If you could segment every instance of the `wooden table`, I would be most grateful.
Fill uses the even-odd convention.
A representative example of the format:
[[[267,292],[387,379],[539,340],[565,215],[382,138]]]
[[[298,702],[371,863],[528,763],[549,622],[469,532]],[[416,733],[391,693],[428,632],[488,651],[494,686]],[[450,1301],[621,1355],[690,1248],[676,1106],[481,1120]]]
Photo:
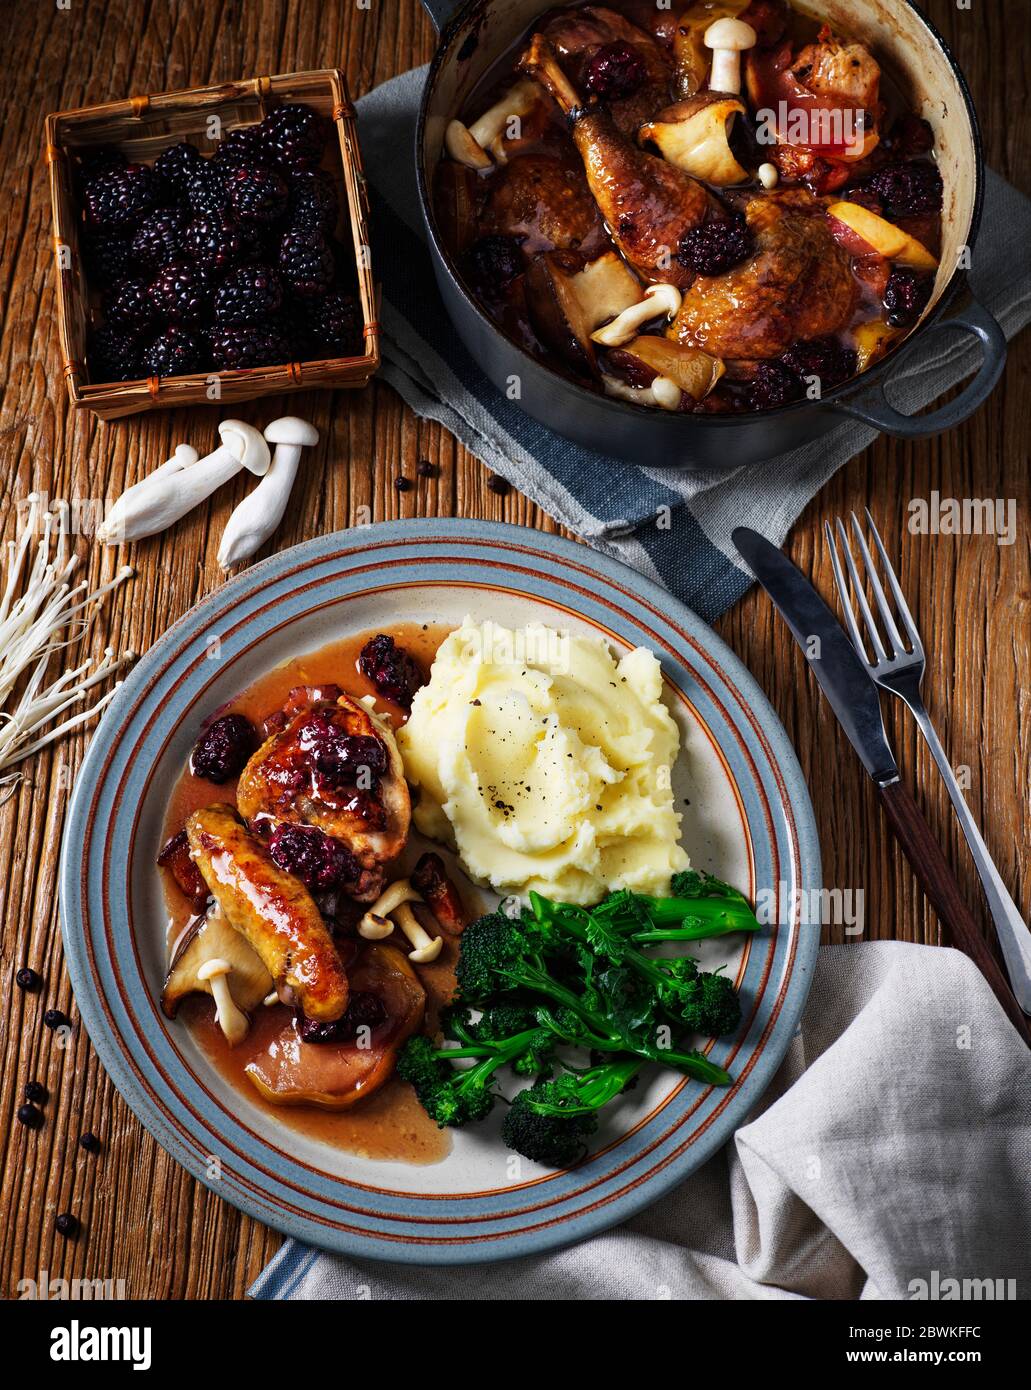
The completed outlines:
[[[371,0],[370,8],[318,0],[73,0],[70,9],[22,2],[5,14],[2,148],[3,328],[0,351],[7,387],[0,424],[0,490],[4,538],[14,535],[15,508],[35,488],[56,497],[112,496],[165,458],[180,439],[211,447],[217,411],[165,412],[109,424],[67,409],[55,330],[49,206],[41,150],[42,117],[47,111],[259,73],[335,65],[344,68],[354,95],[431,56],[434,34],[417,0]],[[80,1025],[64,1051],[40,1024],[43,1008],[56,1005],[77,1018],[62,958],[56,899],[57,863],[69,783],[86,741],[76,737],[30,765],[26,783],[0,813],[0,913],[3,921],[2,994],[0,1297],[13,1297],[23,1276],[122,1278],[129,1297],[239,1298],[280,1244],[280,1237],[210,1194],[166,1157],[114,1092]],[[970,770],[970,802],[1026,915],[1031,908],[1026,837],[1031,671],[1027,639],[1031,602],[1027,530],[1008,548],[987,537],[919,537],[906,530],[906,503],[937,488],[942,496],[1013,498],[1026,519],[1031,335],[1014,345],[1005,378],[986,408],[951,436],[912,444],[882,439],[848,465],[805,511],[788,541],[792,556],[829,593],[832,581],[819,530],[824,519],[869,504],[893,554],[932,659],[927,701],[955,764]],[[420,421],[381,383],[364,393],[308,394],[241,407],[243,417],[263,422],[287,408],[315,419],[324,441],[306,465],[278,541],[283,546],[372,517],[472,516],[556,530],[554,523],[514,491],[502,497],[488,489],[483,466],[437,425]],[[935,942],[937,927],[891,839],[867,782],[767,599],[753,592],[716,625],[771,697],[797,749],[817,808],[827,885],[866,889],[867,936]],[[1031,51],[1026,26],[1013,26],[1004,0],[981,0],[969,11],[948,0],[924,0],[969,77],[984,127],[989,162],[1026,192],[1031,181],[1031,149],[1010,114],[1026,107]],[[183,612],[222,581],[214,558],[221,527],[245,489],[241,482],[168,534],[133,548],[138,574],[108,609],[108,632],[89,639],[94,655],[106,642],[143,651]],[[982,912],[976,880],[942,788],[911,725],[891,712],[900,764],[949,852],[976,912]],[[12,1120],[28,1080],[41,1079],[49,1089],[45,1128],[34,1134]],[[399,493],[393,480],[425,457],[440,466],[440,477]],[[15,970],[27,962],[46,973],[42,996],[15,988]],[[75,1243],[55,1234],[55,1215],[67,1209],[79,1215],[84,1229]],[[92,1157],[75,1143],[86,1129],[103,1136],[103,1153]],[[90,574],[110,573],[113,557],[93,552]]]

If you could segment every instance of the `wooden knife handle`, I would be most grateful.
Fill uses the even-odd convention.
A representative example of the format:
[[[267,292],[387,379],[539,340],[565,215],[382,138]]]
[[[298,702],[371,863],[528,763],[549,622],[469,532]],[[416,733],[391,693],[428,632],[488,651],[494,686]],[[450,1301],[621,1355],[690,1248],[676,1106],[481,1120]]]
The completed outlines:
[[[1011,1021],[1031,1047],[1031,1025],[1014,998],[1004,973],[964,901],[956,878],[922,813],[910,793],[900,781],[878,789],[882,803],[896,837],[926,897],[933,907],[952,945],[969,956],[984,975]]]

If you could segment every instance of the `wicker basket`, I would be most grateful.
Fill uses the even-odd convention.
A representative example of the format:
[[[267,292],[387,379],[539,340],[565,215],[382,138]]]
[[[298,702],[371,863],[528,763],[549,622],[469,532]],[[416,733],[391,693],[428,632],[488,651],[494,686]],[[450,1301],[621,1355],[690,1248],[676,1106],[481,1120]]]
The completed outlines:
[[[368,224],[368,200],[354,114],[341,71],[326,69],[215,85],[51,114],[44,124],[53,214],[54,246],[58,286],[58,324],[64,370],[72,403],[110,419],[154,409],[201,403],[226,404],[280,392],[314,388],[349,388],[365,386],[381,362]],[[332,119],[338,134],[346,201],[341,200],[341,219],[349,217],[364,325],[364,354],[359,356],[105,384],[88,381],[86,342],[91,319],[91,303],[78,240],[82,221],[73,189],[70,153],[101,144],[116,145],[133,162],[150,163],[166,149],[187,138],[206,154],[217,146],[206,134],[212,117],[218,117],[222,133],[261,120],[273,107],[292,101],[306,104]],[[336,178],[340,173],[331,144],[323,163]]]

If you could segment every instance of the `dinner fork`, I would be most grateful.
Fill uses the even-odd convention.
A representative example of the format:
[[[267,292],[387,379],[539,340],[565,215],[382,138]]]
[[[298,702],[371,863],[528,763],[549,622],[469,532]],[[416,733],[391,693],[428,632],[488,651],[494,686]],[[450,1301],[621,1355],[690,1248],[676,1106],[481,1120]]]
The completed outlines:
[[[869,603],[845,525],[840,518],[824,524],[833,572],[851,641],[876,684],[900,698],[909,707],[939,769],[979,873],[999,939],[1014,995],[1025,1014],[1031,1014],[1031,933],[1004,884],[964,797],[944,748],[929,717],[919,692],[926,665],[923,643],[868,507],[866,517],[898,617],[909,643],[908,651],[895,619],[862,528],[854,512],[851,516],[851,528],[883,629],[883,638]],[[856,618],[835,537],[835,530],[843,552],[847,572],[873,654],[871,658]]]

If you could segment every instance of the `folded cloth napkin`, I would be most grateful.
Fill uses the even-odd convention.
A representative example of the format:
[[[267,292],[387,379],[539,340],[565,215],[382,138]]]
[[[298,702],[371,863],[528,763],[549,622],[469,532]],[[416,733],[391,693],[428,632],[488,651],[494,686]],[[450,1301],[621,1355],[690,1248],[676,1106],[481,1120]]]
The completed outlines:
[[[973,963],[957,951],[890,941],[822,948],[800,1030],[761,1106],[725,1149],[660,1203],[609,1233],[552,1254],[483,1266],[419,1268],[336,1257],[288,1242],[249,1291],[256,1299],[573,1300],[1031,1297],[1031,1056]]]
[[[383,375],[418,415],[441,421],[473,453],[585,541],[660,581],[708,621],[739,599],[752,582],[729,539],[735,525],[750,525],[779,545],[806,504],[841,465],[870,444],[877,431],[853,420],[797,450],[731,474],[634,467],[571,444],[531,419],[493,387],[458,340],[437,293],[423,234],[413,157],[416,120],[426,69],[417,69],[384,83],[358,102],[360,137],[372,193],[376,272],[383,285]],[[989,171],[986,204],[970,277],[973,291],[1011,337],[1031,319],[1031,202]],[[977,356],[965,334],[941,334],[914,350],[893,380],[892,402],[905,413],[916,413],[975,368]],[[672,524],[655,525],[658,514],[666,520],[665,508],[675,509]]]

